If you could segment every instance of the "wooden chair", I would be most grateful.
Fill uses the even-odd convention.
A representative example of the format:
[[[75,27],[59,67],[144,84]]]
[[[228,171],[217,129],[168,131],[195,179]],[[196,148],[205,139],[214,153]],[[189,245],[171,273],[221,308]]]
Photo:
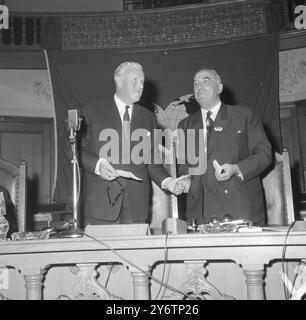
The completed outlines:
[[[26,162],[22,161],[19,167],[8,161],[0,159],[0,185],[8,190],[9,193],[16,210],[17,216],[18,231],[22,232],[26,231],[26,211],[27,205],[26,200],[27,194],[26,171]]]
[[[266,202],[267,220],[268,225],[287,225],[295,220],[294,207],[292,189],[291,175],[289,157],[288,150],[284,149],[282,153],[283,154],[275,153],[275,163],[273,168],[263,179],[263,184]]]

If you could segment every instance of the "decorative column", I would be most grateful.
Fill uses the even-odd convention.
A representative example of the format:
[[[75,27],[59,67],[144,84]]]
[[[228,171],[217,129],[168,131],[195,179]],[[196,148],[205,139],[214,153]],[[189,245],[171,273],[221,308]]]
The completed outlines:
[[[250,300],[264,300],[265,298],[264,287],[263,288],[264,281],[263,279],[265,275],[264,266],[262,265],[242,265],[242,267],[244,274],[246,278],[247,292],[247,299]]]
[[[150,300],[149,282],[148,276],[142,272],[135,268],[131,267],[129,267],[133,280],[133,299],[136,300]],[[148,272],[150,271],[150,267],[141,267],[144,271]]]
[[[26,293],[26,300],[42,300],[42,294],[43,284],[45,269],[40,269],[36,268],[38,269],[24,269],[20,271],[23,275],[25,281]]]

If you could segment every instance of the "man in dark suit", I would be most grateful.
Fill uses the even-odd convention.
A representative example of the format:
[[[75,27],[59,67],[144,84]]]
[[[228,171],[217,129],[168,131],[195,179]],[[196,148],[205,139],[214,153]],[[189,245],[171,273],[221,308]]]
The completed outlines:
[[[195,98],[202,108],[179,123],[179,128],[184,130],[193,129],[199,134],[204,135],[205,146],[203,151],[207,157],[207,167],[206,172],[192,175],[189,184],[185,186],[185,192],[188,192],[186,203],[186,219],[197,219],[198,224],[209,223],[214,216],[221,220],[225,215],[229,215],[233,218],[238,219],[242,218],[249,219],[258,225],[263,225],[265,221],[264,213],[263,192],[259,175],[271,164],[271,146],[267,138],[260,120],[247,107],[227,105],[221,102],[220,95],[223,89],[223,85],[220,77],[215,70],[204,69],[197,72],[194,77],[194,94]],[[181,175],[190,172],[191,165],[187,163],[179,165],[179,171]]]
[[[183,191],[177,187],[176,179],[171,177],[160,162],[156,163],[154,144],[154,131],[157,127],[157,122],[155,114],[136,103],[141,97],[144,84],[144,75],[142,66],[134,62],[124,62],[115,70],[114,75],[116,90],[115,95],[106,101],[97,102],[87,105],[84,109],[84,117],[86,128],[86,135],[81,152],[82,167],[86,170],[84,209],[84,224],[139,223],[147,223],[151,201],[150,197],[151,179],[164,189],[177,195]],[[142,135],[144,145],[139,152],[136,142],[128,138],[137,132]],[[134,175],[130,179],[121,175],[130,173]]]

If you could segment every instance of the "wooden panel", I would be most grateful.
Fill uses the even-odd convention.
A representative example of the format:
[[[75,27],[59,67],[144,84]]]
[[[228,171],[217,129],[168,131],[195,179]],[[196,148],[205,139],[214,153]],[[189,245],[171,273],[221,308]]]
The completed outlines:
[[[11,50],[0,51],[0,69],[29,69],[33,70],[42,69],[46,69],[46,64],[44,55],[42,50],[31,51]]]
[[[26,161],[28,165],[28,210],[34,213],[39,203],[50,203],[53,182],[54,166],[54,133],[52,120],[48,119],[18,119],[2,118],[0,122],[0,154],[2,158],[17,164],[22,160]]]
[[[305,188],[303,168],[302,161],[300,133],[298,129],[298,124],[297,119],[296,108],[285,108],[281,110],[281,127],[282,141],[283,147],[288,149],[289,152],[290,164],[292,170],[292,174],[293,192],[295,193],[303,191]]]
[[[296,102],[297,110],[298,127],[299,131],[302,156],[302,162],[303,168],[305,171],[306,167],[306,134],[305,136],[306,128],[306,100],[302,100],[304,101],[300,101]]]
[[[306,35],[305,31],[301,31],[293,30],[295,31],[290,31],[281,33],[280,36],[279,50],[282,51],[282,50],[286,50],[304,47],[306,46]]]

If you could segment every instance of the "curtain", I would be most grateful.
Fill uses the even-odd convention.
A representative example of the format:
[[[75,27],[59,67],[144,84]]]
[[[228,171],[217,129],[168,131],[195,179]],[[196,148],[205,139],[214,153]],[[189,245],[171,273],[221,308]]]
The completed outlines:
[[[251,39],[236,40],[226,43],[192,48],[151,51],[105,50],[59,51],[47,51],[53,90],[57,124],[58,140],[58,172],[53,200],[68,203],[72,203],[72,170],[70,149],[66,119],[68,109],[81,109],[88,103],[95,100],[101,100],[112,97],[114,93],[113,71],[122,61],[135,61],[143,65],[146,79],[145,86],[141,102],[145,107],[150,108],[154,102],[164,109],[176,98],[192,92],[193,88],[193,76],[200,69],[206,67],[215,69],[221,76],[224,86],[224,90],[221,97],[224,103],[246,105],[251,107],[262,120],[267,133],[275,150],[281,151],[281,140],[279,114],[278,89],[278,33],[265,35]]]

